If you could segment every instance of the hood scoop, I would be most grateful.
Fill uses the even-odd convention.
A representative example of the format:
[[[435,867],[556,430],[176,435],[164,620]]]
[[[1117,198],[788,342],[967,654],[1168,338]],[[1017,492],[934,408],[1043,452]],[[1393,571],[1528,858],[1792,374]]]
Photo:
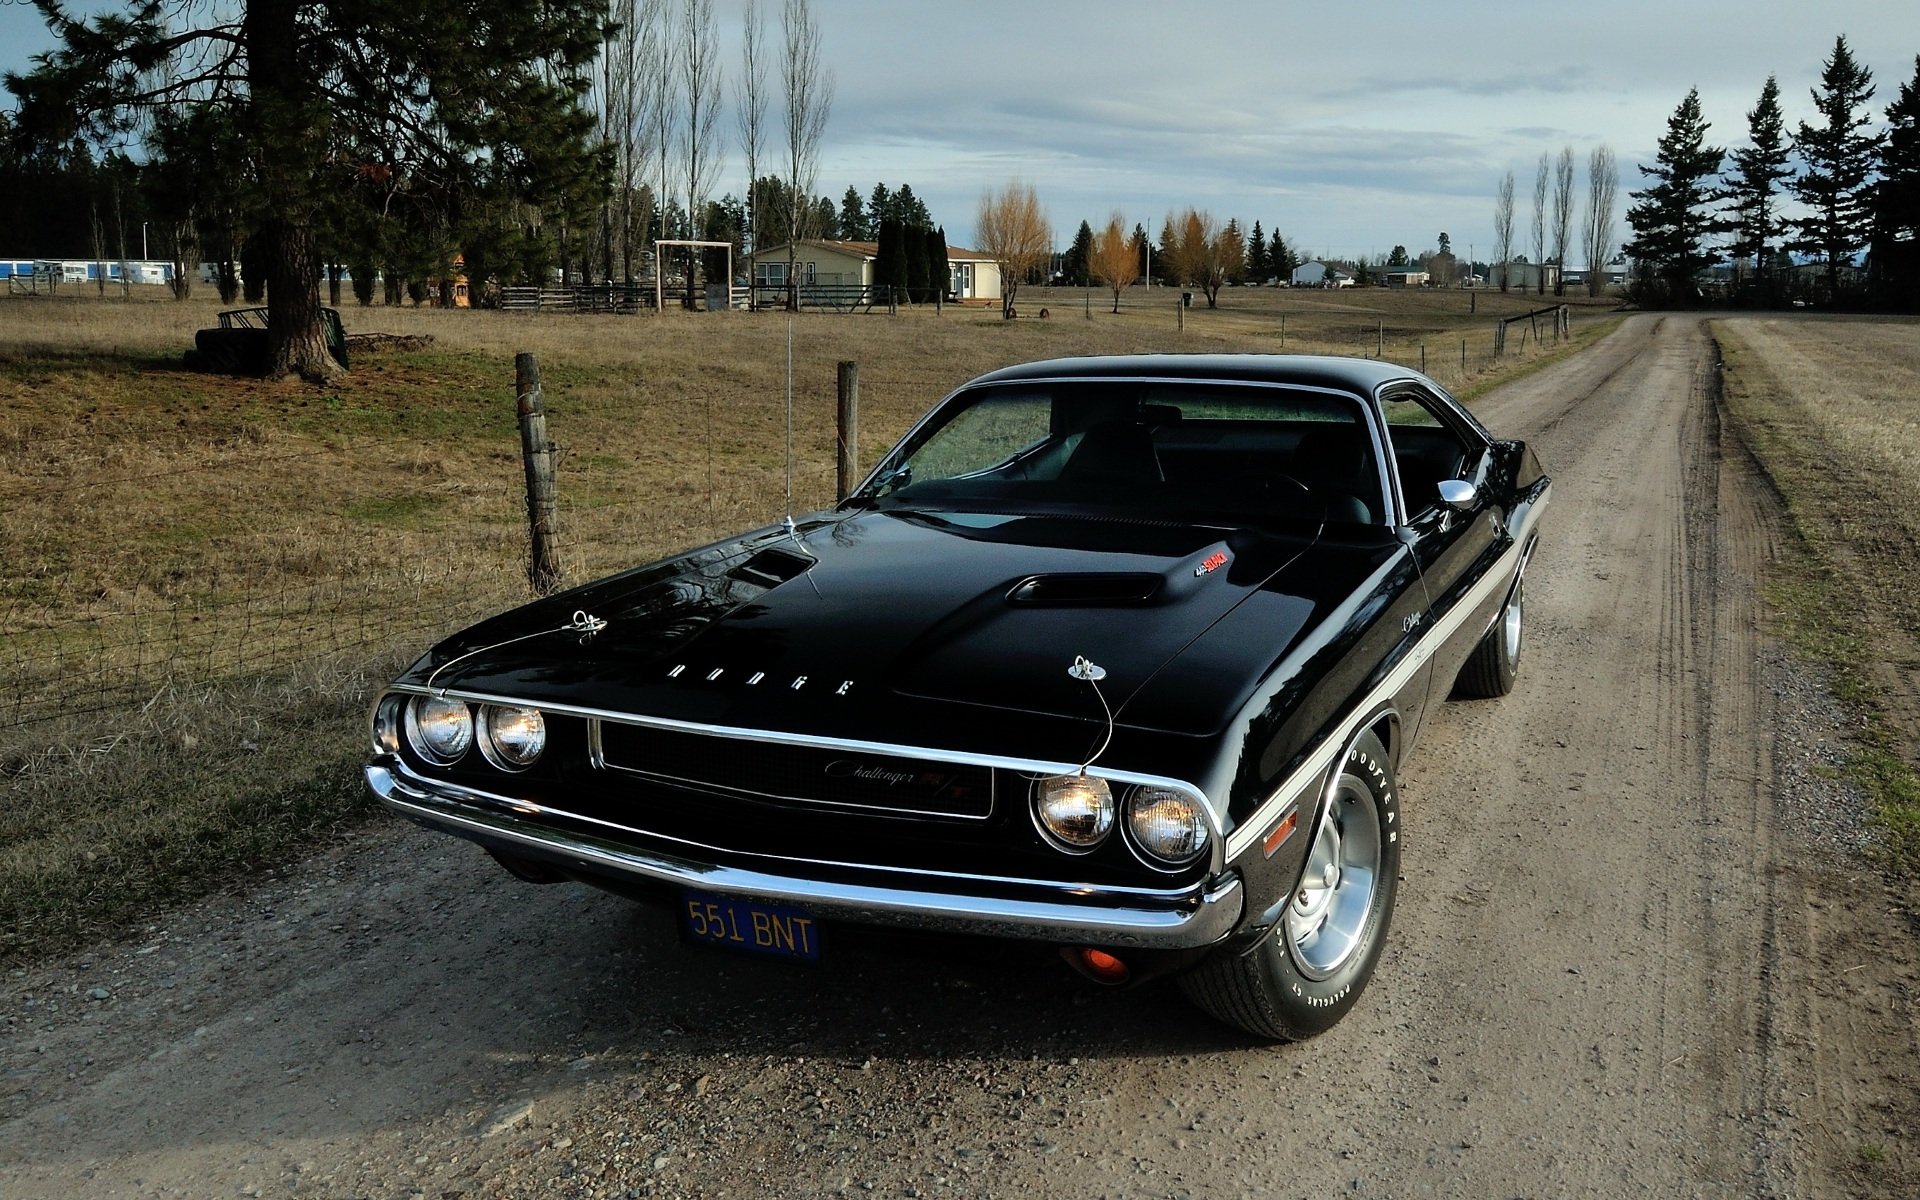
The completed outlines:
[[[760,551],[728,572],[733,577],[762,587],[773,588],[803,573],[815,563],[804,555],[774,547],[770,547]]]
[[[1119,606],[1147,604],[1155,598],[1165,581],[1162,576],[1153,573],[1138,572],[1134,573],[1063,573],[1031,576],[1017,583],[1008,594],[1008,600],[1015,605],[1041,606]]]

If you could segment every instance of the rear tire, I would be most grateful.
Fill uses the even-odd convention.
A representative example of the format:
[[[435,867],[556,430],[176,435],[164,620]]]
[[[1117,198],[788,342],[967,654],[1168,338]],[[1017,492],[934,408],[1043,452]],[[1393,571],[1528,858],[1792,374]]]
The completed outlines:
[[[1457,675],[1453,691],[1457,696],[1491,698],[1509,695],[1515,683],[1523,643],[1524,621],[1524,574],[1515,580],[1507,600],[1491,628],[1485,634]]]
[[[1207,1014],[1257,1037],[1277,1041],[1300,1041],[1329,1030],[1355,1005],[1373,974],[1386,939],[1397,889],[1401,854],[1395,776],[1382,744],[1369,732],[1355,741],[1334,783],[1332,797],[1281,919],[1249,952],[1214,954],[1181,977],[1182,992]]]

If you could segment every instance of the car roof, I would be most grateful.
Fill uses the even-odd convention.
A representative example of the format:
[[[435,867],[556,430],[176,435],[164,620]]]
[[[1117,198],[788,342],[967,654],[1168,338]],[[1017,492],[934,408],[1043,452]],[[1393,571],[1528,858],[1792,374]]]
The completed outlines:
[[[1157,378],[1286,384],[1330,388],[1370,396],[1383,384],[1407,379],[1432,384],[1416,371],[1387,362],[1336,356],[1281,354],[1139,354],[1131,355],[1067,357],[1025,363],[990,372],[972,381],[975,385],[1041,379]]]

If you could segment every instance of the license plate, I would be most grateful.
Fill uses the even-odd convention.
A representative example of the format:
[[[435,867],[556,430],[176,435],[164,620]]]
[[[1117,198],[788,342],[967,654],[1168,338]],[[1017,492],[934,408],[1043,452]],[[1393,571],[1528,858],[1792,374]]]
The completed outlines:
[[[820,928],[818,920],[805,910],[740,898],[684,890],[678,911],[683,932],[693,941],[746,952],[810,961],[820,958]]]

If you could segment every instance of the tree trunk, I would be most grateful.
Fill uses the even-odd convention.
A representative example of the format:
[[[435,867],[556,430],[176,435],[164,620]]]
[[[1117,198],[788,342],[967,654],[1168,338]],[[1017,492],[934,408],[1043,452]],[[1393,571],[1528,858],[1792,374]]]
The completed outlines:
[[[296,376],[316,383],[345,373],[346,369],[334,360],[326,344],[318,287],[318,257],[312,232],[302,219],[282,214],[268,219],[260,234],[268,287],[267,296],[269,339],[268,379]]]

